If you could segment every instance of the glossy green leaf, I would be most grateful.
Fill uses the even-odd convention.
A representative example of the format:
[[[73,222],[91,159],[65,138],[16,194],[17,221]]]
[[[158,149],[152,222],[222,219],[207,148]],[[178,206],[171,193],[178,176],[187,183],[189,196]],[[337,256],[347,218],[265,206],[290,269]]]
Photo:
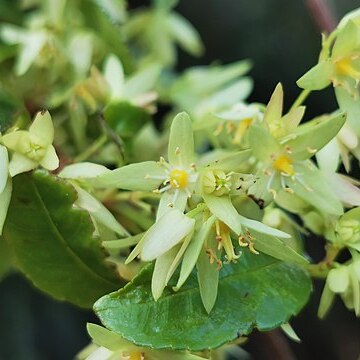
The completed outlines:
[[[12,247],[16,263],[21,270],[31,280],[33,284],[41,290],[60,300],[66,300],[82,307],[90,307],[99,296],[118,288],[123,284],[105,262],[105,254],[101,248],[100,239],[93,236],[94,230],[93,224],[88,213],[82,210],[72,208],[77,196],[75,189],[62,180],[51,176],[44,172],[39,171],[32,174],[24,174],[14,178],[14,189],[4,230],[4,237]]]
[[[144,124],[150,121],[151,117],[145,110],[126,101],[114,101],[109,104],[104,110],[104,117],[106,121],[113,130],[121,137],[128,138],[136,135]]]
[[[287,322],[291,316],[298,313],[308,300],[311,290],[311,283],[307,274],[300,268],[276,260],[264,255],[254,255],[245,250],[238,263],[224,266],[220,273],[218,296],[215,306],[209,315],[204,309],[195,275],[191,276],[186,284],[176,293],[172,292],[171,284],[165,288],[165,294],[156,302],[152,298],[151,285],[152,266],[146,267],[134,280],[121,290],[105,296],[97,301],[94,308],[104,325],[129,340],[139,345],[164,348],[200,350],[217,347],[240,336],[249,334],[254,327],[262,331],[270,330]]]

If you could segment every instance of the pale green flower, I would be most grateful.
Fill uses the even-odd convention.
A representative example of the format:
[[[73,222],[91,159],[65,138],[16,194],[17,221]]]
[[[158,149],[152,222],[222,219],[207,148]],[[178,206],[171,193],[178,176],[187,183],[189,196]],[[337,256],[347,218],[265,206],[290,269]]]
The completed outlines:
[[[348,265],[340,265],[329,272],[321,298],[318,313],[320,318],[324,317],[330,308],[334,300],[335,294],[339,294],[342,298],[347,308],[354,310],[356,316],[360,316],[360,259],[357,255],[356,258],[352,259]]]
[[[258,159],[256,176],[260,179],[250,188],[249,192],[258,202],[265,203],[277,195],[278,191],[285,191],[291,193],[295,193],[306,201],[323,211],[330,214],[341,215],[343,211],[341,204],[321,172],[308,160],[334,137],[345,122],[345,116],[341,114],[336,114],[318,118],[297,127],[293,125],[289,128],[277,126],[276,130],[285,129],[285,136],[276,138],[272,135],[268,125],[270,120],[265,114],[265,123],[252,125],[249,130],[248,140],[254,155]],[[280,117],[282,102],[278,101],[278,111],[274,110],[275,106],[271,100],[271,114],[277,113]],[[274,119],[269,123],[277,123]],[[286,121],[284,116],[280,121]],[[299,119],[298,113],[294,118]],[[293,130],[288,133],[289,129]]]
[[[352,209],[345,213],[337,222],[335,228],[335,243],[341,246],[346,246],[354,249],[360,252],[360,207]]]
[[[198,176],[198,172],[194,163],[194,143],[190,117],[185,113],[180,113],[175,117],[171,126],[168,150],[168,162],[162,157],[159,162],[149,161],[127,165],[106,174],[98,176],[95,181],[97,185],[105,187],[110,186],[128,190],[133,190],[152,191],[161,194],[161,198],[157,215],[158,219],[167,211],[171,208],[179,209],[182,213],[185,210],[187,199],[192,196]]]
[[[18,174],[29,171],[36,168],[40,165],[44,168],[51,171],[57,169],[59,162],[55,149],[52,144],[54,137],[54,129],[51,117],[48,111],[43,112],[39,112],[36,116],[28,131],[24,130],[20,130],[9,133],[3,136],[1,140],[2,142],[8,149],[14,151],[9,166],[9,172],[12,177]]]
[[[360,28],[353,20],[348,20],[344,26],[338,29],[326,39],[323,42],[323,47],[319,63],[311,69],[296,82],[302,88],[310,90],[320,90],[326,87],[332,83],[334,87],[340,87],[355,98],[358,98],[358,86],[360,79]],[[335,35],[335,41],[332,43]]]

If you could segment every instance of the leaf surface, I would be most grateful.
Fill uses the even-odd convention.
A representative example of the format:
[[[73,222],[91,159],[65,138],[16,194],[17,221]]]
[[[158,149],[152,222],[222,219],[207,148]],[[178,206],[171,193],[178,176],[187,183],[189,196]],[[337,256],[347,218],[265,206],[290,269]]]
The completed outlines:
[[[16,264],[33,283],[37,287],[41,290],[60,300],[65,300],[82,307],[91,307],[95,300],[99,297],[124,285],[112,270],[105,262],[106,253],[101,249],[100,239],[93,236],[94,226],[89,215],[86,211],[72,207],[77,195],[73,187],[65,182],[42,171],[38,171],[31,174],[23,174],[14,178],[14,189],[4,230],[4,237],[12,247]]]
[[[162,296],[156,303],[151,296],[151,285],[152,266],[148,266],[130,283],[122,289],[99,299],[95,304],[94,309],[105,326],[129,340],[139,345],[160,348],[189,349],[195,351],[217,347],[240,336],[249,334],[254,327],[262,331],[269,330],[288,322],[290,317],[298,313],[308,300],[311,290],[311,283],[307,274],[299,267],[282,262],[265,255],[254,255],[245,250],[237,263],[224,266],[220,273],[218,295],[214,308],[208,316],[202,304],[198,284],[194,273],[178,292],[173,292],[170,283]]]

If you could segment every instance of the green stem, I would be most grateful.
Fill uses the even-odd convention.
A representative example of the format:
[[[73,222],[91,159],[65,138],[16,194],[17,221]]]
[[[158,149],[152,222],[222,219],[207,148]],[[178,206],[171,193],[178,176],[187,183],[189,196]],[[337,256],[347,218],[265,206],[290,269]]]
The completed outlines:
[[[295,101],[290,109],[290,111],[294,110],[295,109],[301,105],[302,105],[311,92],[311,90],[305,89],[304,88]]]
[[[105,144],[107,140],[107,136],[104,134],[102,134],[99,138],[95,140],[95,142],[84,151],[74,158],[74,162],[80,162],[86,160],[99,151],[102,146],[105,145]]]
[[[311,275],[312,277],[325,279],[327,276],[329,272],[334,266],[334,262],[336,258],[342,249],[342,247],[337,246],[333,244],[329,244],[326,249],[326,255],[324,259],[320,262],[316,264],[309,264],[306,268]]]

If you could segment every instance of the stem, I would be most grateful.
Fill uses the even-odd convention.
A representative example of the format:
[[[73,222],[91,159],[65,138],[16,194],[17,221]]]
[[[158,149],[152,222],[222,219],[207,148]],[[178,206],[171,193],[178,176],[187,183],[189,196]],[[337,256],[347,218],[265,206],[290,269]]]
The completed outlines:
[[[104,134],[103,134],[97,139],[96,139],[94,143],[83,152],[74,158],[74,162],[80,162],[85,160],[89,158],[100,150],[101,147],[105,144],[107,140],[107,136]]]
[[[338,256],[342,249],[342,247],[337,246],[333,244],[329,244],[326,248],[326,255],[324,259],[320,262],[317,264],[310,264],[307,266],[307,270],[308,270],[312,277],[325,279],[327,276],[329,272],[333,267],[334,262],[337,256]]]
[[[331,9],[327,4],[326,0],[305,0],[305,4],[315,23],[320,31],[323,32],[329,33],[335,29],[337,21]]]
[[[295,109],[301,105],[303,104],[303,103],[307,98],[311,92],[311,90],[305,89],[304,88],[295,101],[290,109],[290,111],[291,111]]]

